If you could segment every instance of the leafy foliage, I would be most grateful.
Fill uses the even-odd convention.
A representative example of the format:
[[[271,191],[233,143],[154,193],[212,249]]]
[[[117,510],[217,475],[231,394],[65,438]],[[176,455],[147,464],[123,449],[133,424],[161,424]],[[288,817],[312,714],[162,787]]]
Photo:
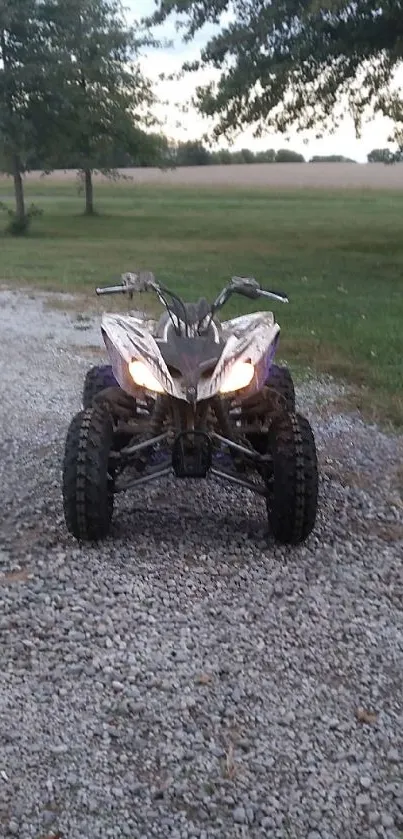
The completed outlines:
[[[125,152],[129,157],[135,155],[142,161],[148,159],[156,162],[160,152],[156,134],[151,139],[144,129],[152,123],[150,111],[154,98],[150,82],[142,74],[138,60],[141,46],[152,41],[144,36],[138,37],[136,29],[127,26],[119,0],[0,0],[0,168],[14,177],[17,222],[11,226],[18,234],[28,230],[30,218],[26,217],[24,197],[23,174],[35,163],[47,171],[70,160],[83,173],[86,189],[86,212],[93,212],[92,170],[112,171],[116,155]]]
[[[191,166],[208,165],[210,161],[209,152],[200,141],[188,141],[177,145],[175,159],[175,166]]]
[[[30,227],[32,219],[42,215],[43,211],[34,204],[32,204],[27,208],[23,217],[21,217],[13,210],[8,207],[4,202],[0,202],[0,210],[7,214],[9,220],[7,226],[6,224],[5,232],[13,236],[22,236],[26,235]]]
[[[299,163],[304,162],[304,156],[289,149],[280,149],[276,155],[275,161],[278,163],[286,163],[295,162]]]
[[[276,163],[305,162],[304,156],[290,149],[281,149],[277,151],[270,149],[265,151],[255,152],[247,148],[242,149],[238,151],[231,151],[227,149],[215,151],[210,151],[199,141],[191,141],[184,143],[180,143],[171,148],[171,155],[172,165],[177,166],[222,165],[265,163]]]
[[[215,119],[215,136],[222,136],[253,124],[258,135],[268,128],[283,132],[291,128],[299,130],[316,128],[333,129],[342,115],[342,109],[338,109],[344,97],[347,101],[358,131],[366,108],[379,111],[403,123],[402,104],[398,96],[391,93],[390,83],[394,72],[403,58],[403,9],[401,0],[357,0],[353,4],[347,0],[330,0],[320,3],[315,0],[270,0],[157,0],[157,10],[152,19],[152,23],[161,23],[172,14],[176,15],[188,41],[207,23],[216,24],[217,32],[203,49],[199,61],[184,67],[190,71],[202,65],[215,69],[218,81],[198,89],[196,101],[202,112]]]
[[[224,165],[287,162],[304,162],[304,156],[290,149],[281,149],[277,152],[273,149],[254,152],[248,148],[238,150],[222,149],[211,151],[200,139],[174,143],[162,134],[133,129],[135,141],[132,146],[118,139],[112,142],[103,160],[105,169],[113,178],[119,169],[155,167],[162,169],[173,169],[177,167],[207,165]],[[65,152],[60,148],[58,165],[63,169],[80,170],[82,163],[80,156],[73,149]],[[29,158],[29,169],[36,170],[46,169],[46,161],[35,152]]]
[[[326,156],[315,155],[310,159],[310,163],[356,163],[356,161],[348,157],[341,155],[324,155]]]
[[[368,163],[379,163],[390,164],[395,162],[395,156],[391,150],[387,148],[382,148],[380,149],[374,149],[369,153],[367,157]]]
[[[52,66],[52,55],[49,46],[48,10],[47,0],[1,0],[0,7],[0,170],[12,175],[14,181],[16,204],[16,219],[9,225],[10,232],[20,235],[28,229],[30,218],[26,215],[22,176],[28,167],[29,154],[38,144],[39,135],[52,108],[52,91],[47,78]]]
[[[43,8],[36,0],[2,0],[0,7],[0,168],[10,174],[14,174],[17,156],[19,170],[24,171],[28,152],[36,142],[36,128],[34,116],[38,119],[38,111],[48,104],[48,88],[46,82],[46,74],[50,58],[47,47]]]
[[[152,121],[150,109],[154,101],[151,83],[143,75],[138,61],[140,49],[148,40],[138,37],[136,30],[126,24],[121,4],[116,0],[54,0],[52,9],[54,50],[57,57],[57,70],[52,83],[57,93],[57,104],[47,142],[44,137],[42,153],[55,167],[67,158],[74,160],[76,167],[85,174],[87,205],[87,212],[93,212],[92,186],[91,174],[95,169],[108,173],[113,167],[113,160],[117,148],[125,149],[127,154],[144,153],[147,135],[139,127],[150,125]]]

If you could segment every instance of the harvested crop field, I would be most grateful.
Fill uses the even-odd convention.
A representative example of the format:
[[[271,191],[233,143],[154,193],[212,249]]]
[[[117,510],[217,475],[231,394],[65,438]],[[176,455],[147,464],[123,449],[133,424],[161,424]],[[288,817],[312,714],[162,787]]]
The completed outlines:
[[[124,175],[131,178],[133,183],[175,186],[235,187],[281,189],[346,189],[403,190],[403,163],[395,165],[373,164],[292,164],[265,164],[204,166],[180,168],[168,171],[150,168],[121,170]],[[48,176],[45,180],[62,181],[74,180],[76,173],[72,171],[57,171]],[[37,180],[41,174],[37,172],[32,172],[27,175],[27,180]],[[98,179],[103,180],[103,176],[99,174]]]

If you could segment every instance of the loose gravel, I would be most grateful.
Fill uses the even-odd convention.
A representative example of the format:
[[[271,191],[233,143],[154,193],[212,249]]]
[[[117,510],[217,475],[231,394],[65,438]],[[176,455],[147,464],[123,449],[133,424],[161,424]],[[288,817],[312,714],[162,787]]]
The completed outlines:
[[[66,427],[79,406],[84,371],[98,358],[101,341],[97,320],[80,319],[57,298],[51,311],[46,296],[0,291],[0,478],[1,482],[0,575],[0,836],[24,839],[121,839],[234,839],[261,837],[306,839],[398,839],[403,833],[403,509],[398,477],[403,461],[403,438],[385,435],[356,416],[333,412],[329,404],[341,391],[330,381],[313,381],[298,388],[299,407],[313,423],[321,460],[321,497],[317,528],[306,544],[295,550],[276,546],[267,534],[263,503],[244,491],[228,489],[217,483],[160,483],[118,501],[111,538],[99,547],[81,547],[66,533],[61,507],[60,468]]]

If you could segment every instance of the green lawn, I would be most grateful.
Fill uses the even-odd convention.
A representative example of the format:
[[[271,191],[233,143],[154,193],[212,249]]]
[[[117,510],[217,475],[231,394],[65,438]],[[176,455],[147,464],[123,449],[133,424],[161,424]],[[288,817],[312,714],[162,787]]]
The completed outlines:
[[[286,358],[297,371],[307,366],[313,370],[326,371],[357,386],[355,402],[370,415],[403,425],[403,193],[361,192],[282,192],[140,187],[125,183],[97,186],[99,216],[88,220],[81,215],[82,203],[74,184],[49,184],[42,182],[27,187],[27,198],[45,210],[43,216],[34,220],[31,235],[23,240],[0,236],[0,283],[62,291],[90,290],[97,284],[107,284],[120,272],[141,267],[154,271],[160,279],[192,300],[201,294],[211,298],[233,273],[253,275],[267,286],[286,290],[290,296],[291,306],[274,306],[282,328],[281,358]],[[248,304],[238,300],[227,307],[228,314],[248,310]],[[11,200],[11,186],[0,183],[0,200]]]

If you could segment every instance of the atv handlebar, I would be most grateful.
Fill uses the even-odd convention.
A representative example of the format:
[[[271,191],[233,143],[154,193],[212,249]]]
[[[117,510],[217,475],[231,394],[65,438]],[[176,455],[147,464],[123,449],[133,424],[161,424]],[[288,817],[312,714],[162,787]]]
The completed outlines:
[[[255,300],[260,297],[264,297],[276,300],[283,303],[289,303],[288,295],[280,291],[262,289],[259,283],[253,278],[233,276],[229,285],[228,285],[221,291],[213,305],[213,309],[221,308],[233,293],[237,293],[250,299]],[[121,276],[121,283],[118,285],[95,289],[97,295],[104,295],[122,293],[140,293],[148,291],[165,292],[171,294],[168,289],[158,285],[152,272],[141,272],[137,273],[126,273]]]
[[[121,293],[127,293],[131,294],[135,293],[139,293],[151,290],[158,290],[158,285],[156,284],[154,275],[150,272],[145,272],[131,273],[129,272],[121,275],[121,285],[100,288],[95,289],[97,295]]]
[[[186,306],[180,298],[164,286],[158,284],[152,272],[139,272],[121,274],[121,283],[118,285],[95,289],[98,296],[119,293],[128,293],[131,298],[134,293],[153,291],[165,307],[171,320],[176,334],[181,335],[181,322],[183,322],[186,336],[189,336],[189,325]],[[289,303],[288,296],[282,292],[262,289],[259,283],[253,278],[233,276],[231,281],[220,293],[212,305],[209,314],[207,328],[208,329],[217,312],[222,308],[235,292],[251,300],[256,300],[262,297],[273,299],[282,303]],[[197,325],[198,333],[206,319],[206,314],[199,321]]]

